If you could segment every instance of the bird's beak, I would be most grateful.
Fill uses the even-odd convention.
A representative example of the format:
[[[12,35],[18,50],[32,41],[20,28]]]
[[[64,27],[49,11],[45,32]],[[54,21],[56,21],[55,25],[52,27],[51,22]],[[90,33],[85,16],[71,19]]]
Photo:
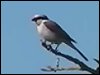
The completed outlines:
[[[35,21],[35,18],[33,18],[32,21]]]

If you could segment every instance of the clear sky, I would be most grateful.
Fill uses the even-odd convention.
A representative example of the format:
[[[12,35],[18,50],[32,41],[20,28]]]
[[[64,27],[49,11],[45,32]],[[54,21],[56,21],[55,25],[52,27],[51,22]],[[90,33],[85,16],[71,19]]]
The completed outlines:
[[[50,19],[56,21],[70,36],[78,42],[75,46],[80,49],[81,52],[85,54],[85,55],[89,60],[89,62],[87,62],[75,51],[66,45],[64,44],[60,45],[59,50],[60,51],[66,54],[70,55],[79,59],[85,63],[93,68],[95,68],[99,65],[94,61],[93,62],[93,58],[99,59],[99,2],[95,1],[79,1],[59,1],[15,1],[11,2],[13,1],[6,2],[8,1],[2,1],[1,4],[1,73],[5,73],[9,74],[9,73],[13,74],[13,73],[17,74],[22,73],[28,74],[39,73],[55,73],[53,72],[44,72],[40,70],[42,67],[51,66],[55,66],[57,61],[56,59],[57,57],[53,54],[45,50],[41,45],[40,39],[38,34],[37,33],[35,24],[31,22],[31,18],[36,14],[43,14],[47,15]],[[75,66],[75,64],[68,61],[63,58],[61,58],[60,66],[66,67]],[[86,73],[88,72],[74,71],[61,71],[63,72],[58,72],[56,73],[72,74],[76,73],[77,74],[82,73]]]

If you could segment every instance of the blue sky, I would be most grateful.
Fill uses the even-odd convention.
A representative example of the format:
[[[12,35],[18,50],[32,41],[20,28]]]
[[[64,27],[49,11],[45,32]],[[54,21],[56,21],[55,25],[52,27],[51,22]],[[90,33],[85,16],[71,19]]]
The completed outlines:
[[[60,45],[59,50],[64,53],[70,55],[79,59],[85,63],[93,68],[95,68],[99,65],[94,61],[93,62],[93,58],[99,59],[99,2],[95,1],[79,1],[53,1],[12,1],[14,2],[10,1],[8,2],[6,1],[2,1],[1,4],[1,73],[4,73],[9,74],[9,73],[13,74],[13,73],[17,74],[21,73],[21,74],[25,73],[23,74],[44,73],[55,73],[53,72],[44,72],[40,70],[43,67],[45,67],[49,65],[51,66],[55,66],[56,64],[56,60],[57,56],[45,50],[41,45],[40,39],[38,34],[36,30],[36,26],[35,24],[31,22],[31,18],[36,14],[43,14],[47,15],[50,19],[56,21],[70,36],[78,42],[75,46],[80,49],[81,53],[82,52],[88,57],[89,61],[90,62],[87,62],[75,51],[69,47],[64,44]],[[66,60],[63,58],[61,58],[60,66],[68,67],[71,66],[75,66],[75,64]],[[72,74],[76,73],[77,74],[82,73],[86,73],[88,72],[75,71],[71,71],[65,72],[67,71],[64,71],[56,73],[63,73]]]

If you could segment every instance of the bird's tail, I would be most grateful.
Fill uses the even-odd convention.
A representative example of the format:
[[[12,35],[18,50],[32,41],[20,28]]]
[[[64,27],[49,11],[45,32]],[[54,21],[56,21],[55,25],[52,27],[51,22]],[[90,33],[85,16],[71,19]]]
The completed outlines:
[[[78,49],[70,42],[66,42],[66,44],[70,46],[72,48],[76,50],[87,62],[89,60],[78,50],[80,49]]]

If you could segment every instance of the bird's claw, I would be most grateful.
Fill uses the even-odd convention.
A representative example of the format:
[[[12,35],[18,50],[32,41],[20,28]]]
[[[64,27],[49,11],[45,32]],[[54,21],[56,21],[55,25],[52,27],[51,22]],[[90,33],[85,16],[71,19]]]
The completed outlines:
[[[45,41],[44,43],[42,40],[42,46],[44,46],[47,50],[51,50],[52,49],[51,45],[47,45]]]

